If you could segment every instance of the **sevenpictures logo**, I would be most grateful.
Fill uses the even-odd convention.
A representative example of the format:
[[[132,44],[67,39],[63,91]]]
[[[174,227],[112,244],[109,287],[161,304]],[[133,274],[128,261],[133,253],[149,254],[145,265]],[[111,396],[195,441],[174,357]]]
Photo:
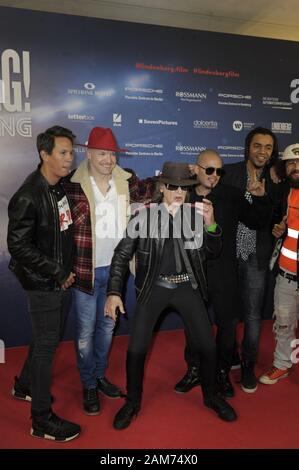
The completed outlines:
[[[151,120],[142,118],[138,118],[138,124],[143,125],[148,125],[167,126],[177,126],[179,122],[175,121],[161,120],[162,119],[155,120]]]

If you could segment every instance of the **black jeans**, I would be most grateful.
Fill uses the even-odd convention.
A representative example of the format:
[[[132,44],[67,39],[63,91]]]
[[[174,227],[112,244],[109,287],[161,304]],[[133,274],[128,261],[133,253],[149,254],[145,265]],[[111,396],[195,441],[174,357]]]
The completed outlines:
[[[28,310],[31,320],[33,338],[29,349],[29,353],[19,377],[20,383],[30,388],[32,397],[31,408],[33,416],[40,416],[49,412],[51,405],[50,386],[51,388],[51,372],[54,355],[59,342],[62,337],[66,319],[69,310],[71,298],[71,294],[70,290],[65,290],[48,292],[40,291],[26,291],[28,306]]]
[[[268,271],[269,273],[268,267],[259,268],[256,255],[251,255],[247,261],[239,259],[238,262],[239,286],[242,305],[242,314],[244,322],[244,334],[242,344],[242,361],[256,362],[258,351],[262,317],[262,313],[264,305],[267,277]]]
[[[215,393],[216,363],[216,347],[212,333],[211,324],[205,306],[198,290],[193,290],[189,282],[187,283],[178,284],[176,289],[169,289],[154,285],[150,299],[146,304],[137,304],[133,319],[129,345],[128,349],[126,366],[127,370],[127,394],[129,399],[135,403],[140,403],[142,394],[142,390],[144,371],[144,364],[155,324],[161,313],[165,308],[169,307],[177,311],[181,314],[186,329],[190,338],[192,350],[194,350],[200,359],[199,367],[201,371],[203,396],[205,400],[209,400]]]
[[[229,369],[230,371],[235,346],[236,334],[236,328],[238,321],[237,319],[232,319],[223,324],[219,325],[217,328],[216,340],[217,352],[217,370],[224,370],[229,373]],[[197,355],[191,350],[191,342],[187,331],[185,330],[186,341],[185,354],[185,359],[189,367],[197,367],[198,362],[199,358],[195,356]]]

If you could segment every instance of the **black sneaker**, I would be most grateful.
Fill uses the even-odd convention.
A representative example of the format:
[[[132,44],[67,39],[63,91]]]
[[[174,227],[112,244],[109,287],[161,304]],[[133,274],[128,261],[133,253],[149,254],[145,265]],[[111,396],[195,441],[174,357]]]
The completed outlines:
[[[174,389],[177,393],[185,393],[189,391],[193,388],[198,385],[200,385],[200,379],[199,370],[198,368],[193,366],[194,367],[188,367],[187,373],[184,376],[175,386]]]
[[[31,391],[29,387],[21,384],[18,377],[16,375],[14,378],[15,382],[13,387],[11,391],[12,395],[14,398],[30,402],[32,401]],[[53,403],[54,402],[54,398],[51,394],[51,403]]]
[[[90,415],[98,415],[100,412],[100,404],[98,396],[98,392],[96,387],[88,389],[83,388],[83,406],[85,414]]]
[[[57,441],[62,442],[66,442],[71,440],[75,438],[79,435],[81,431],[81,427],[76,424],[63,419],[59,417],[52,412],[50,412],[49,415],[41,417],[32,417],[32,427],[30,433],[33,437],[43,438]]]
[[[120,388],[115,385],[111,383],[104,377],[102,378],[97,378],[97,386],[99,391],[104,395],[109,398],[119,398],[123,396],[123,394],[120,389]]]
[[[204,405],[207,407],[212,409],[217,413],[218,417],[224,421],[229,422],[235,421],[237,418],[236,412],[234,410],[219,394],[217,394],[208,400],[204,400]]]
[[[24,400],[26,401],[31,402],[31,392],[28,386],[25,386],[21,384],[18,377],[16,375],[14,378],[15,382],[11,392],[13,397],[17,399]]]
[[[241,365],[241,386],[243,390],[247,393],[254,393],[257,389],[257,379],[255,375],[254,370],[255,363],[253,362],[247,361],[243,361]]]
[[[131,422],[135,416],[136,417],[140,409],[140,405],[138,403],[134,403],[129,400],[127,400],[125,404],[122,407],[117,413],[114,419],[113,425],[114,429],[119,430],[121,430],[127,428],[131,423]]]

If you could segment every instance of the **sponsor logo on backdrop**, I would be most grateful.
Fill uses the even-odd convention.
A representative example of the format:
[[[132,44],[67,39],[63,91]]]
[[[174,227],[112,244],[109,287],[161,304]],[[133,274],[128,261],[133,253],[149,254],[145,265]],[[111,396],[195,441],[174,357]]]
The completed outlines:
[[[197,156],[198,154],[204,150],[206,150],[207,147],[204,146],[188,145],[180,143],[178,143],[175,148],[176,152],[179,152],[180,155],[193,155]]]
[[[128,150],[127,149],[126,155],[135,156],[163,156],[163,144],[145,143],[126,143],[125,146]]]
[[[235,94],[231,93],[218,93],[218,105],[235,106],[247,107],[251,108],[253,103],[249,102],[252,100],[252,95]]]
[[[113,113],[113,118],[112,116],[113,122],[113,126],[116,127],[121,127],[122,123],[122,115],[118,113]]]
[[[277,133],[287,134],[291,134],[292,132],[292,123],[290,122],[272,122],[271,124],[271,128],[272,132]]]
[[[83,84],[82,88],[78,89],[79,88],[68,88],[66,92],[70,95],[79,95],[92,96],[96,96],[99,98],[103,98],[110,97],[115,93],[115,89],[97,89],[96,85],[92,82],[87,82]]]
[[[142,101],[149,101],[160,102],[164,101],[164,98],[159,95],[162,95],[164,90],[160,89],[145,88],[137,87],[131,87],[127,86],[129,87],[125,87],[125,99],[129,100]]]
[[[244,147],[240,146],[222,145],[221,145],[217,147],[219,153],[222,158],[243,158],[244,156]]]
[[[246,131],[253,129],[253,128],[255,125],[255,123],[249,122],[244,122],[237,120],[236,120],[232,122],[232,127],[234,131],[239,132],[243,130],[247,130]]]
[[[1,66],[0,85],[1,91],[0,108],[0,112],[3,111],[7,113],[12,113],[0,117],[0,137],[7,135],[11,137],[19,136],[24,137],[32,137],[32,123],[30,114],[31,110],[30,95],[31,76],[30,69],[30,51],[23,51],[20,53],[12,49],[5,49],[1,55]],[[24,112],[24,116],[19,114]]]
[[[168,126],[177,126],[179,122],[175,121],[161,120],[162,119],[155,120],[151,120],[142,118],[138,118],[138,124],[143,125],[149,125]]]
[[[180,101],[187,102],[194,102],[198,103],[206,100],[207,98],[207,93],[203,92],[183,91],[177,91],[176,90],[175,95]]]
[[[224,70],[212,69],[199,67],[189,68],[180,65],[174,66],[159,64],[160,65],[154,64],[136,63],[134,67],[138,70],[146,70],[162,72],[171,73],[179,73],[186,74],[190,73],[195,74],[211,76],[229,78],[240,78],[240,73],[236,71],[228,70],[230,71]]]
[[[262,98],[262,103],[265,107],[275,109],[280,109],[291,110],[292,108],[292,102],[290,101],[286,101],[282,100],[278,97],[271,97],[267,96]]]
[[[290,98],[291,102],[295,104],[299,103],[299,79],[297,78],[298,79],[293,79],[290,84],[290,88],[292,89],[290,96]]]
[[[209,121],[201,120],[194,120],[193,122],[193,126],[194,128],[207,129],[212,129],[217,130],[218,128],[218,122],[213,120]]]
[[[86,121],[90,122],[95,120],[95,116],[91,115],[84,114],[72,113],[68,113],[67,118],[72,121],[82,121],[82,122]]]

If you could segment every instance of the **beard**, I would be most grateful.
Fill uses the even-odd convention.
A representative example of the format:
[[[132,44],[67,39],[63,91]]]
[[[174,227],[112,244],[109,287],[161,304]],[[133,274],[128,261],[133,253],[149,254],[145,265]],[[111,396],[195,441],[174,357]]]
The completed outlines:
[[[289,175],[288,175],[287,179],[289,183],[292,188],[299,189],[299,178],[292,178],[292,174],[291,174]]]

